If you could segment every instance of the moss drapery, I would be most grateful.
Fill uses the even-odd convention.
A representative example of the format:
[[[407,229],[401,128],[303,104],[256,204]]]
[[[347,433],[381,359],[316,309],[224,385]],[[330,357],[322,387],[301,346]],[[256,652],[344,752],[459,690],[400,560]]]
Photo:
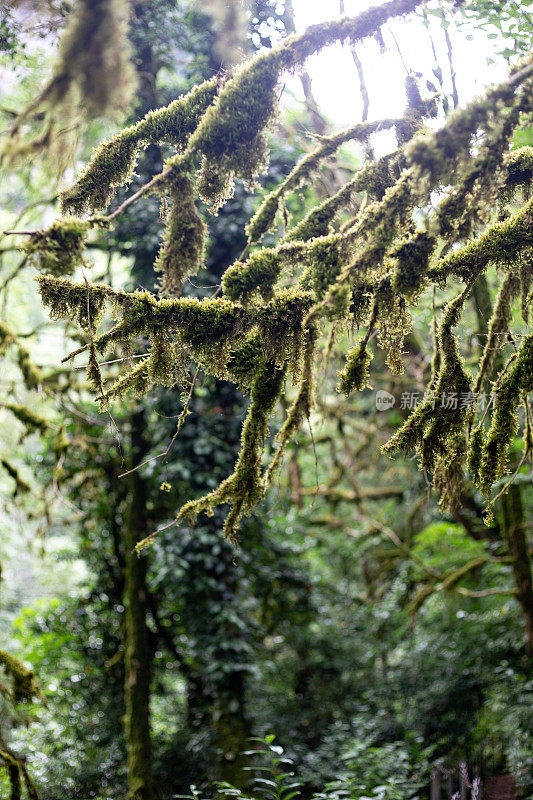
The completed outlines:
[[[92,383],[101,386],[95,354],[130,345],[139,335],[149,340],[152,349],[139,364],[99,395],[103,403],[130,390],[144,394],[154,382],[173,383],[192,359],[206,371],[251,389],[252,401],[243,428],[242,447],[234,472],[215,491],[179,510],[175,520],[189,520],[223,502],[232,506],[224,530],[234,540],[241,513],[249,513],[262,496],[290,436],[311,411],[314,364],[312,343],[323,328],[366,324],[368,332],[348,354],[339,387],[347,393],[365,388],[370,361],[369,334],[376,329],[391,371],[401,372],[403,339],[410,327],[410,313],[427,287],[443,288],[450,277],[467,284],[444,309],[436,337],[435,368],[426,399],[384,448],[418,452],[422,467],[432,473],[444,509],[452,507],[459,497],[467,454],[472,477],[486,496],[506,471],[508,446],[517,429],[517,409],[531,389],[532,345],[526,336],[513,362],[497,377],[494,410],[476,426],[476,404],[455,413],[433,407],[432,399],[443,394],[472,394],[475,380],[463,367],[455,333],[466,298],[477,278],[492,264],[505,276],[514,274],[512,298],[520,295],[524,314],[528,311],[530,277],[527,265],[533,243],[533,207],[528,195],[533,175],[531,147],[509,150],[515,130],[531,121],[533,110],[533,57],[513,69],[508,79],[454,114],[436,131],[424,127],[424,119],[435,114],[435,100],[423,100],[412,76],[408,78],[406,111],[403,119],[364,124],[322,141],[265,200],[248,225],[249,244],[256,243],[273,224],[282,195],[304,185],[326,156],[333,154],[343,141],[372,135],[383,126],[395,129],[399,148],[391,155],[366,164],[335,195],[311,210],[274,248],[256,247],[247,258],[229,266],[222,280],[222,296],[204,300],[170,297],[161,299],[143,291],[129,293],[65,277],[83,257],[82,242],[91,227],[111,224],[121,210],[79,221],[69,217],[30,237],[27,247],[49,274],[39,277],[41,297],[54,317],[75,317],[90,338]],[[230,195],[236,177],[252,183],[268,156],[265,134],[275,118],[279,76],[334,41],[356,41],[375,34],[387,19],[414,11],[418,0],[393,0],[355,17],[318,25],[239,66],[219,88],[210,80],[164,109],[159,109],[101,146],[75,184],[63,193],[63,211],[76,214],[105,209],[116,189],[131,177],[138,148],[149,142],[171,142],[177,150],[158,174],[122,206],[126,207],[148,193],[172,197],[164,241],[156,265],[167,293],[177,292],[184,278],[200,269],[205,231],[195,206],[196,195],[210,204],[214,212]],[[278,436],[276,456],[265,473],[260,465],[268,420],[283,389],[286,375],[299,385],[298,395]],[[336,217],[363,190],[367,197],[358,212],[340,227],[331,228]],[[100,334],[96,326],[107,301],[113,308],[117,324]],[[493,218],[496,205],[509,209],[504,220]],[[291,289],[283,288],[287,269],[291,269]],[[526,200],[516,211],[511,205],[519,195]],[[496,330],[501,321],[492,319],[488,330]],[[482,358],[479,383],[487,371]]]

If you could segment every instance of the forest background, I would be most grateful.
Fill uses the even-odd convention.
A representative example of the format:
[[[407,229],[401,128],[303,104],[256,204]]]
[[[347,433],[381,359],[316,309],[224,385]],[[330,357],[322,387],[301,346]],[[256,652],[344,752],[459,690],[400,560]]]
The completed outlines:
[[[283,745],[304,796],[396,799],[428,796],[430,771],[466,763],[484,774],[512,773],[521,797],[533,797],[533,605],[522,602],[509,526],[522,530],[521,567],[531,572],[531,473],[516,441],[511,468],[519,467],[514,484],[496,503],[494,519],[486,525],[479,491],[469,485],[454,513],[442,513],[423,473],[408,459],[388,460],[379,450],[426,389],[435,309],[431,293],[419,305],[405,345],[410,355],[404,374],[391,376],[377,347],[370,388],[344,399],[334,389],[343,358],[335,351],[323,362],[315,412],[288,446],[283,470],[258,510],[244,522],[237,548],[221,536],[223,514],[201,519],[195,527],[167,527],[139,557],[132,550],[140,539],[168,523],[178,505],[219,483],[232,470],[248,400],[230,383],[208,376],[112,405],[112,418],[98,411],[78,361],[61,366],[61,358],[83,341],[75,325],[50,320],[36,291],[35,270],[11,236],[0,239],[1,469],[2,653],[14,653],[39,681],[33,699],[8,688],[1,698],[2,792],[15,798],[10,752],[20,759],[41,798],[168,798],[194,790],[211,795],[215,781],[226,781],[245,792],[256,756],[242,754],[257,746],[275,759]],[[455,9],[435,2],[405,22],[393,21],[364,49],[345,47],[343,67],[349,69],[341,120],[330,119],[315,100],[312,76],[320,71],[320,56],[283,86],[283,114],[271,139],[271,160],[259,192],[241,184],[215,217],[201,209],[210,226],[206,269],[186,284],[185,296],[212,296],[223,272],[246,247],[244,226],[265,195],[323,135],[376,114],[397,115],[374,99],[388,72],[373,74],[376,61],[403,78],[415,77],[423,95],[438,97],[437,124],[530,50],[533,25],[527,3],[487,3],[480,0]],[[258,0],[248,16],[233,20],[213,7],[172,0],[131,5],[129,31],[136,77],[126,74],[113,99],[117,108],[133,95],[126,113],[63,121],[68,135],[43,140],[15,166],[3,163],[1,229],[40,228],[56,219],[58,188],[69,185],[94,148],[127,121],[135,121],[259,48],[269,48],[301,26],[290,4]],[[4,4],[0,30],[2,85],[0,107],[6,136],[17,113],[41,91],[72,11],[69,4]],[[156,197],[147,197],[89,245],[90,280],[155,291],[159,277],[152,271],[163,228]],[[364,146],[347,146],[303,190],[288,197],[286,215],[297,223],[310,205],[334,194],[368,155]],[[499,287],[495,269],[476,285],[461,324],[460,341],[465,363],[477,363]],[[132,189],[142,184],[165,158],[159,147],[145,150]],[[472,41],[477,87],[466,73],[464,41]],[[395,406],[382,411],[375,406],[378,389],[395,397]],[[515,147],[533,144],[532,128],[515,133]],[[290,795],[289,781],[262,789]],[[272,244],[287,224],[283,218],[265,241]],[[391,144],[385,132],[375,146],[381,156]],[[129,678],[136,664],[142,679],[133,692]],[[166,451],[180,420],[180,431],[165,459],[150,460]],[[271,437],[288,411],[281,403]],[[251,736],[277,738],[254,745]],[[5,656],[6,681],[14,678]],[[138,647],[131,660],[132,630]]]

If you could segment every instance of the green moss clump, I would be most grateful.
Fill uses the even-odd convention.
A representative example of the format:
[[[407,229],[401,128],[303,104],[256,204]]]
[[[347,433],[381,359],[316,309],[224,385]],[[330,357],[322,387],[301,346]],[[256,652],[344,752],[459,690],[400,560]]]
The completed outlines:
[[[486,381],[490,380],[499,348],[502,343],[501,335],[508,331],[512,315],[512,302],[517,296],[520,289],[520,278],[511,270],[504,278],[500,286],[488,328],[487,338],[473,392],[479,392]]]
[[[511,192],[519,186],[523,187],[528,191],[533,180],[533,146],[525,146],[511,151],[505,163],[507,170],[505,185],[506,190]]]
[[[277,95],[276,91],[281,65],[281,55],[276,51],[260,55],[237,70],[233,78],[223,88],[216,102],[206,112],[190,141],[190,148],[202,153],[211,172],[220,174],[218,182],[213,183],[213,178],[203,172],[199,176],[197,188],[200,195],[216,207],[227,198],[234,175],[250,183],[266,165],[268,153],[263,129],[273,120],[277,105]]]
[[[333,234],[329,236],[311,240],[308,247],[306,256],[309,266],[301,280],[304,286],[312,289],[318,300],[323,299],[327,291],[336,282],[341,270],[341,246],[337,235]]]
[[[99,284],[83,283],[74,283],[67,278],[58,278],[47,275],[38,277],[39,290],[43,304],[49,307],[52,319],[69,318],[75,318],[82,328],[88,329],[94,327],[102,315],[107,297],[113,297],[116,293],[108,287]]]
[[[127,129],[116,139],[112,139],[101,144],[89,163],[77,180],[72,186],[62,192],[60,198],[62,214],[68,213],[79,215],[105,209],[115,194],[117,188],[128,183],[133,175],[139,147],[136,137],[130,134]]]
[[[139,397],[145,395],[152,386],[154,382],[150,377],[149,371],[151,358],[147,357],[141,360],[134,368],[114,382],[110,388],[106,390],[104,394],[97,395],[96,399],[100,404],[101,410],[106,410],[111,399],[124,396],[127,392],[132,391],[134,395]]]
[[[390,254],[397,260],[397,265],[393,279],[393,287],[394,291],[401,294],[406,298],[411,300],[415,299],[423,289],[429,264],[429,260],[435,246],[435,240],[425,232],[418,232],[400,243]]]
[[[190,179],[184,175],[177,174],[172,178],[171,197],[171,206],[168,214],[163,242],[154,265],[155,270],[162,273],[161,290],[163,294],[173,294],[180,291],[186,278],[197,273],[202,266],[204,254],[206,234],[206,226],[198,213],[194,200],[194,188]]]
[[[361,391],[369,385],[369,369],[372,358],[371,354],[367,351],[367,339],[362,339],[349,351],[346,360],[346,364],[343,370],[339,372],[338,390],[347,396],[353,391]]]
[[[241,300],[246,301],[253,292],[258,291],[265,299],[273,296],[273,288],[279,277],[281,265],[283,261],[282,254],[277,248],[263,248],[250,256],[247,262],[236,262],[229,267],[224,274],[222,283],[224,294],[231,300],[236,301]]]
[[[238,344],[230,351],[226,367],[228,376],[242,389],[249,389],[253,381],[258,366],[263,356],[263,350],[259,334],[257,332],[246,337],[243,342]]]
[[[178,358],[177,349],[175,343],[171,342],[168,337],[163,332],[154,336],[152,342],[149,361],[147,369],[148,375],[151,381],[167,386],[171,386],[175,379],[174,371]]]
[[[311,210],[297,225],[292,228],[284,238],[284,241],[308,241],[314,238],[328,236],[332,231],[331,223],[338,211],[348,202],[352,195],[351,187],[344,187],[334,197],[326,199],[316,207]]]
[[[268,194],[257,211],[246,226],[246,232],[250,243],[257,242],[274,224],[280,206],[281,192],[279,186],[277,189]]]
[[[304,318],[313,303],[313,296],[310,292],[297,288],[284,289],[276,294],[275,298],[258,311],[256,319],[264,350],[268,358],[273,359],[278,365],[288,360],[290,369],[295,375],[299,370],[299,362],[303,340],[303,333],[302,326]]]
[[[415,75],[408,75],[405,82],[407,101],[407,106],[405,114],[402,120],[398,121],[396,127],[397,139],[400,144],[404,144],[412,139],[415,134],[420,130],[423,117],[432,116],[436,116],[437,106],[435,100],[423,100],[421,96]]]
[[[284,453],[291,438],[299,428],[305,419],[309,419],[314,401],[314,360],[316,348],[317,332],[315,326],[310,325],[305,332],[304,339],[303,369],[299,389],[295,400],[289,409],[284,423],[277,435],[275,440],[276,446],[276,452],[265,474],[265,487],[269,485],[273,476],[281,464]]]
[[[217,79],[213,78],[192,89],[189,93],[178,98],[166,107],[151,111],[139,122],[126,128],[110,140],[103,142],[95,151],[89,163],[73,185],[61,194],[62,213],[78,214],[104,209],[113,197],[117,188],[127,183],[132,177],[140,148],[152,144],[156,145],[166,142],[182,150],[208,107],[213,101],[217,92]]]
[[[24,666],[20,661],[5,651],[0,649],[0,665],[12,680],[13,684],[12,697],[15,703],[25,702],[28,703],[35,697],[40,696],[40,690],[33,671]]]
[[[433,478],[433,483],[435,490],[439,496],[439,508],[443,513],[451,512],[460,507],[462,494],[464,489],[464,468],[467,455],[467,442],[465,433],[463,428],[447,438],[445,455],[437,460]]]
[[[28,239],[23,248],[28,255],[31,262],[40,270],[55,276],[64,276],[71,275],[78,266],[85,265],[84,254],[85,241],[88,231],[93,226],[91,222],[73,219],[54,222],[48,229],[35,232]]]
[[[464,246],[450,253],[429,270],[428,275],[434,280],[439,280],[451,274],[455,274],[466,280],[490,263],[497,265],[505,265],[513,263],[522,251],[533,246],[533,198],[520,209],[503,222],[492,223],[481,235]]]

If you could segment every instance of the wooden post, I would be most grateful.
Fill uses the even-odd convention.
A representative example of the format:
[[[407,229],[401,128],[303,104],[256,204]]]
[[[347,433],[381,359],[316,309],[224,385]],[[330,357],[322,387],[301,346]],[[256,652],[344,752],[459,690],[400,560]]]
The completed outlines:
[[[452,772],[450,771],[447,776],[447,800],[452,800],[453,796],[453,781]]]
[[[441,800],[441,786],[440,773],[438,769],[434,769],[431,774],[431,800]]]
[[[460,772],[460,800],[467,800],[467,794],[468,786],[465,774],[462,769]]]

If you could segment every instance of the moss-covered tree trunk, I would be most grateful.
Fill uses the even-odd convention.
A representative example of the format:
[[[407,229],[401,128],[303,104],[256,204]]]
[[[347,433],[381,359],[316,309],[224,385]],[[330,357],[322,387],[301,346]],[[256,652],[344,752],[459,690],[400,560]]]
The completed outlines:
[[[150,682],[152,657],[147,620],[146,558],[137,555],[134,549],[137,542],[147,535],[146,505],[146,489],[144,481],[138,470],[129,475],[129,489],[123,531],[125,550],[125,642],[125,733],[128,756],[127,760],[129,797],[135,800],[154,800],[154,790],[150,729]],[[131,414],[130,450],[131,466],[138,464],[146,450],[143,432],[146,426],[144,409],[140,408]]]
[[[513,560],[512,565],[517,594],[517,598],[522,610],[525,628],[525,645],[526,653],[529,658],[533,657],[533,585],[531,565],[525,529],[524,513],[520,485],[512,484],[503,496],[501,501],[502,513],[502,528]]]

